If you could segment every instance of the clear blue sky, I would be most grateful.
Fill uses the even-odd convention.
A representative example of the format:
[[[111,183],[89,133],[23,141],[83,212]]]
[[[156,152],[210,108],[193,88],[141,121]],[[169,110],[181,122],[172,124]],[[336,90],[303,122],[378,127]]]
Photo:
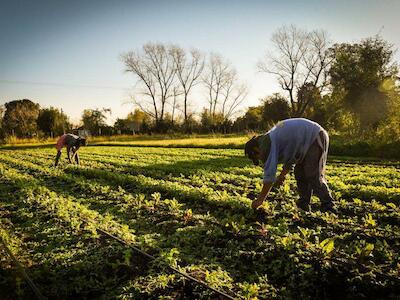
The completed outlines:
[[[244,106],[256,105],[262,97],[280,90],[274,77],[258,73],[255,65],[270,45],[270,36],[279,26],[293,24],[306,29],[325,29],[334,42],[352,42],[379,33],[397,48],[400,44],[400,1],[389,1],[385,0],[331,1],[324,0],[314,1],[164,1],[62,1],[58,0],[40,1],[2,1],[0,5],[0,104],[16,99],[29,98],[45,106],[60,107],[77,122],[84,108],[110,107],[113,112],[110,122],[117,117],[124,117],[132,109],[132,105],[124,104],[129,98],[129,89],[134,83],[133,75],[124,73],[119,57],[122,52],[139,48],[148,41],[173,43],[186,47],[195,47],[205,52],[217,52],[228,58],[237,69],[240,76],[250,86],[250,93]],[[48,83],[43,85],[33,83]],[[397,52],[396,59],[400,60]]]

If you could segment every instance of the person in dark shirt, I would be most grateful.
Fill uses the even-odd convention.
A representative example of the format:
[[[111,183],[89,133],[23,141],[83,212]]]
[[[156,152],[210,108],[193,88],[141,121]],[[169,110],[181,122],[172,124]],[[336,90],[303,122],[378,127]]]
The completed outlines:
[[[310,211],[310,202],[313,192],[321,201],[321,211],[335,211],[333,199],[324,175],[329,143],[329,138],[327,132],[318,124],[312,121],[302,118],[294,118],[278,122],[278,124],[265,134],[253,137],[245,146],[245,154],[252,160],[255,165],[258,165],[259,159],[264,165],[264,170],[263,187],[257,199],[253,201],[252,206],[255,210],[262,204],[274,184],[278,186],[283,184],[286,175],[294,166],[294,172],[300,197],[296,204],[300,209]],[[282,162],[283,168],[278,178],[276,178],[277,164]]]
[[[78,156],[78,151],[81,146],[86,146],[87,142],[85,138],[81,137],[71,134],[63,134],[58,140],[56,144],[57,154],[55,160],[55,166],[57,166],[60,158],[61,157],[62,149],[65,146],[67,149],[67,156],[70,164],[71,163],[74,158],[76,162],[79,166],[80,162],[79,155]],[[72,158],[71,155],[71,151],[72,153]]]

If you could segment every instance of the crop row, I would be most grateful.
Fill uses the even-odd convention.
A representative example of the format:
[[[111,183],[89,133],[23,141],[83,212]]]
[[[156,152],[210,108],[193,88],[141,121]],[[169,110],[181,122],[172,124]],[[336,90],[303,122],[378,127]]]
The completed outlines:
[[[110,215],[103,217],[96,212],[72,197],[63,197],[39,185],[35,179],[8,168],[8,170],[3,172],[3,179],[9,184],[14,181],[19,188],[18,199],[24,202],[16,213],[18,215],[22,209],[28,208],[37,214],[45,211],[45,222],[36,216],[34,221],[38,228],[37,235],[32,234],[33,239],[32,244],[24,241],[20,244],[28,248],[33,257],[37,257],[36,263],[32,263],[43,276],[52,276],[57,281],[58,285],[53,282],[48,282],[54,290],[45,289],[44,279],[32,272],[33,276],[42,288],[48,292],[47,296],[60,295],[71,297],[70,291],[74,291],[81,296],[94,293],[93,286],[97,287],[96,292],[104,292],[106,287],[111,290],[115,284],[119,285],[123,281],[138,288],[138,283],[150,276],[146,273],[132,281],[128,280],[130,276],[134,275],[131,266],[132,253],[114,244],[108,248],[104,243],[98,244],[94,239],[98,238],[93,226],[102,228],[118,236],[128,242],[134,242],[142,247],[155,250],[157,246],[150,236],[144,235],[137,239],[132,233],[132,228],[116,223]],[[154,267],[161,267],[165,264],[175,264],[176,260],[173,256],[173,249],[169,251],[166,246],[159,254],[160,259]],[[57,260],[53,254],[48,248],[38,247],[36,237],[43,243],[46,243],[45,235],[47,231],[51,231],[53,236],[56,240],[51,242],[56,246]],[[197,266],[188,265],[183,269],[192,272],[207,272],[212,276],[219,273],[219,269],[213,270],[213,266],[203,265]],[[83,283],[73,288],[68,288],[68,283],[64,285],[62,275],[66,281],[71,276],[77,276],[70,272],[63,272],[64,268],[71,269],[82,274],[76,278]],[[89,259],[85,262],[85,257],[92,249],[95,253],[93,254],[100,267],[85,271],[83,267],[76,268],[76,265],[94,263]],[[63,243],[63,237],[80,236],[83,230],[90,232],[89,242],[80,240],[72,247],[66,247],[75,243],[69,238],[67,246]],[[159,274],[155,277],[175,279],[170,284],[169,289],[176,290],[176,283],[180,281],[169,274],[152,268],[150,274]],[[54,224],[59,225],[60,221],[67,222],[74,232],[65,230],[63,235],[56,234]],[[165,287],[160,283],[150,291],[148,286],[142,288],[141,292],[153,292],[159,288],[165,291]],[[46,264],[44,268],[42,263],[46,261],[43,254],[54,258],[52,265]],[[19,220],[17,224],[25,231],[31,230],[25,222]],[[115,269],[116,274],[111,273],[104,277],[104,270],[100,268],[108,268]],[[92,274],[99,282],[95,285],[91,280]],[[112,250],[113,256],[109,259],[106,253]],[[78,254],[74,247],[78,247],[84,252]],[[96,250],[91,248],[90,243],[95,242]],[[126,294],[123,289],[119,288],[121,295]],[[56,270],[49,269],[54,265],[58,266]],[[83,261],[75,261],[79,256]],[[64,252],[69,256],[64,256],[60,252]],[[121,271],[126,273],[121,278]],[[90,274],[87,279],[84,274]],[[88,221],[82,222],[82,218]],[[72,286],[76,283],[71,281]]]
[[[181,183],[183,182],[172,182],[163,180],[159,180],[140,175],[128,175],[111,172],[106,170],[74,168],[69,168],[64,171],[74,174],[74,176],[69,176],[70,180],[75,176],[84,176],[92,180],[100,178],[105,182],[112,182],[116,185],[123,186],[131,191],[161,192],[168,196],[175,197],[184,201],[190,201],[192,206],[203,207],[203,211],[213,209],[211,213],[215,213],[217,208],[228,215],[233,211],[240,217],[253,214],[249,207],[249,202],[245,193],[242,197],[237,193],[234,195],[224,192],[214,191],[212,188],[203,186],[197,187]],[[364,211],[371,213],[379,213],[379,219],[387,219],[392,222],[397,222],[398,216],[398,211],[395,206],[391,205],[388,206],[382,205],[374,201],[368,203],[367,209],[364,207],[367,203],[355,200],[351,203],[343,199],[339,203],[343,210],[350,211],[351,215],[358,215]],[[30,165],[32,172],[35,173],[42,169],[40,162],[36,162]],[[80,179],[76,185],[72,184],[69,190],[77,189]],[[42,173],[46,174],[50,171],[45,167]],[[14,163],[21,164],[21,160],[14,159]],[[275,206],[267,204],[266,204],[271,210]],[[50,176],[50,181],[56,177]],[[27,161],[25,164],[31,164]],[[55,170],[55,173],[61,174]]]
[[[390,278],[398,278],[397,271],[399,242],[392,237],[398,236],[398,207],[388,202],[389,198],[384,201],[365,201],[343,198],[339,200],[340,211],[346,213],[345,217],[319,213],[301,214],[294,208],[293,179],[289,180],[284,189],[274,194],[272,200],[263,206],[266,216],[258,223],[254,223],[258,218],[250,209],[248,196],[258,188],[256,178],[233,172],[237,158],[227,156],[220,161],[227,164],[219,168],[211,162],[199,173],[200,164],[189,165],[185,171],[184,152],[168,153],[168,163],[154,164],[154,160],[161,161],[160,153],[154,151],[147,156],[136,149],[139,164],[126,164],[121,153],[117,152],[110,158],[84,153],[84,167],[51,168],[52,158],[51,152],[38,151],[26,158],[25,152],[5,152],[1,158],[3,174],[8,184],[17,182],[21,206],[28,205],[32,211],[50,210],[52,214],[77,230],[83,225],[75,225],[69,221],[71,212],[87,211],[96,216],[88,219],[100,225],[106,222],[107,228],[124,236],[119,230],[124,230],[127,239],[131,238],[143,248],[158,255],[170,264],[179,264],[194,275],[217,287],[231,290],[245,297],[274,295],[287,296],[302,295],[307,297],[316,286],[326,286],[316,289],[317,296],[327,292],[332,293],[326,278],[332,278],[344,286],[344,290],[357,294],[364,284],[372,291],[384,291],[389,295],[395,288]],[[117,285],[121,295],[134,291],[142,294],[177,287],[177,279],[170,274],[151,272]],[[198,149],[188,155],[197,159],[205,157]],[[249,167],[255,176],[259,170]],[[138,172],[128,172],[129,168],[135,168]],[[25,197],[32,199],[27,202],[21,201]],[[237,233],[237,236],[228,235],[227,230],[231,233]],[[121,152],[133,152],[121,148]],[[64,203],[55,207],[54,203]],[[177,161],[180,168],[175,168]],[[256,235],[257,239],[249,238]]]

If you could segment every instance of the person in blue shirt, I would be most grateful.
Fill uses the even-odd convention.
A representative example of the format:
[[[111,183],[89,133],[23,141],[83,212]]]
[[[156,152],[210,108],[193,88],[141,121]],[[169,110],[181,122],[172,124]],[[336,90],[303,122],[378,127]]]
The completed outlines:
[[[286,175],[294,168],[294,173],[300,198],[296,203],[299,209],[310,211],[310,201],[313,193],[321,200],[321,211],[330,211],[335,212],[333,199],[324,175],[329,143],[329,137],[327,133],[319,124],[304,118],[293,118],[278,122],[272,129],[265,134],[254,137],[245,144],[245,155],[252,160],[255,165],[258,165],[260,160],[264,166],[263,187],[257,199],[253,201],[252,208],[256,209],[263,203],[274,184],[277,186],[283,184]],[[282,162],[283,166],[281,173],[276,178],[277,164]]]

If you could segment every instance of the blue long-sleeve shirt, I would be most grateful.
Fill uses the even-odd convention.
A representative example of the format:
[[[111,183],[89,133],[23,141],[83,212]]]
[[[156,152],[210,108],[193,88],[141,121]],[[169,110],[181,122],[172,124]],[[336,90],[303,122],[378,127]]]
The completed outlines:
[[[294,164],[300,162],[305,156],[309,148],[316,138],[319,133],[323,128],[318,124],[305,118],[294,118],[281,121],[269,131],[266,133],[269,135],[271,143],[269,154],[264,166],[264,174],[263,183],[270,183],[275,181],[277,168],[278,163],[283,163],[285,168],[289,169],[293,167]]]

